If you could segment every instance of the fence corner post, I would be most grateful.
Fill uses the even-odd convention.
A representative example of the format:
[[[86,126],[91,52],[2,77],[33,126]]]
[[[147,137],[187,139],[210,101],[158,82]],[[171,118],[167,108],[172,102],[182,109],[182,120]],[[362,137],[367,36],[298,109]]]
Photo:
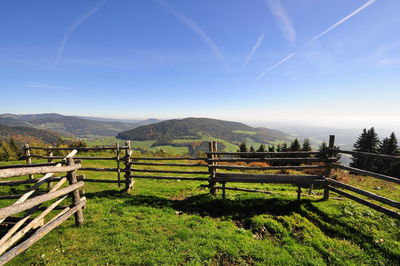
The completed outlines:
[[[330,135],[329,138],[328,149],[325,155],[326,157],[326,170],[325,177],[330,177],[331,173],[331,168],[330,164],[329,159],[334,153],[333,152],[335,140],[335,135]],[[327,180],[326,183],[324,190],[324,193],[323,200],[328,200],[329,198],[329,184]]]
[[[28,165],[32,164],[32,160],[31,157],[29,144],[25,144],[24,147],[25,156],[26,164],[30,164]],[[29,175],[29,179],[32,179],[33,177],[33,175]]]
[[[216,194],[216,187],[215,189],[216,182],[213,180],[216,176],[216,168],[212,167],[212,166],[216,165],[216,162],[210,161],[208,163],[208,169],[210,174],[209,179],[209,186],[211,195],[215,196]],[[210,141],[209,144],[209,149],[208,160],[212,160],[216,158],[216,155],[212,153],[217,152],[217,142],[215,141]]]
[[[84,218],[82,208],[80,208],[74,213],[75,218],[75,222],[76,226],[82,226],[84,222]],[[71,193],[72,201],[73,206],[76,206],[80,204],[81,200],[80,190],[76,189]],[[67,173],[67,177],[70,185],[74,184],[78,182],[76,172],[78,171],[74,170]],[[73,157],[68,157],[67,160],[67,165],[73,165],[74,161]]]
[[[116,145],[116,152],[117,168],[117,173],[118,183],[118,187],[120,187],[121,186],[120,181],[121,181],[120,174],[121,173],[120,166],[120,149],[119,142],[117,142]]]
[[[134,183],[134,181],[131,176],[131,156],[132,154],[130,141],[126,141],[125,144],[127,146],[126,148],[125,165],[125,191],[128,193],[130,193]]]

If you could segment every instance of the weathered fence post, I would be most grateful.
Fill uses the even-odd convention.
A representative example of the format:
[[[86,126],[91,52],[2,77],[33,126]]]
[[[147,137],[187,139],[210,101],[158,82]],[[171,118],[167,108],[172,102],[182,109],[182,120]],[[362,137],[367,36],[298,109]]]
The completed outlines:
[[[51,150],[52,146],[49,146],[49,150],[47,150],[47,156],[49,157],[53,157],[53,151]],[[48,162],[53,162],[53,159],[52,158],[48,158]]]
[[[116,145],[116,153],[117,165],[117,169],[118,183],[118,187],[120,187],[121,186],[120,181],[120,149],[119,142],[117,142]]]
[[[325,177],[330,177],[331,173],[331,168],[329,164],[329,158],[333,156],[333,151],[334,147],[335,137],[334,135],[330,135],[329,138],[328,149],[326,153],[326,170]],[[328,200],[329,198],[329,185],[327,181],[325,188],[324,189],[324,195],[323,200]]]
[[[80,208],[74,213],[75,219],[75,224],[78,226],[82,226],[84,221],[83,213],[82,208]],[[81,202],[80,193],[79,189],[75,189],[71,194],[73,204],[73,207],[78,206]],[[78,183],[76,172],[78,171],[74,170],[67,173],[67,177],[70,185],[77,183]],[[67,160],[67,165],[73,165],[74,161],[73,157],[68,157]]]
[[[25,144],[24,147],[25,155],[26,163],[30,165],[31,163],[32,165],[32,162],[30,152],[29,144]],[[32,179],[33,177],[33,175],[29,175],[29,179]]]
[[[134,182],[131,176],[131,152],[132,154],[131,148],[130,141],[126,141],[125,144],[127,146],[126,151],[125,162],[125,191],[129,193],[130,192]]]
[[[216,168],[215,168],[211,166],[216,165],[216,162],[211,162],[209,161],[208,163],[209,167],[208,167],[210,175],[209,180],[209,184],[210,192],[214,197],[216,194],[216,190],[215,185],[217,184],[213,180],[216,176]],[[212,153],[217,152],[217,143],[216,141],[212,141],[210,142],[209,143],[209,148],[210,154],[208,154],[208,159],[211,160],[215,159],[216,157],[217,156]]]
[[[49,157],[53,157],[53,151],[51,150],[52,146],[49,146],[49,149],[47,151],[47,156]],[[47,187],[50,188],[52,187],[52,183],[51,182],[47,182]],[[47,162],[53,162],[53,159],[51,158],[46,159],[49,161]]]

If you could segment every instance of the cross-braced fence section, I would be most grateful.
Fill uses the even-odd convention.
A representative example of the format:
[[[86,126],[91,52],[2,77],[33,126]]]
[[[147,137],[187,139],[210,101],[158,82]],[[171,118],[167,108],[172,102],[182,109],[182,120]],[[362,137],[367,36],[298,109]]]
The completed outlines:
[[[335,192],[338,194],[351,199],[361,204],[365,205],[378,211],[386,214],[394,218],[400,219],[400,213],[396,210],[400,209],[400,202],[387,198],[369,191],[352,186],[331,178],[327,178],[330,190]],[[354,174],[380,179],[391,183],[400,184],[400,177],[393,177],[369,171],[348,166],[341,165],[336,163],[328,163],[331,168],[346,170]],[[400,156],[387,155],[363,152],[342,150],[338,149],[331,149],[331,152],[347,154],[354,156],[368,157],[375,159],[394,161],[400,161]],[[388,207],[392,207],[394,209],[389,209]]]
[[[69,218],[70,216],[75,215],[75,224],[80,227],[83,223],[84,219],[82,210],[86,203],[85,197],[81,197],[83,184],[83,176],[77,176],[76,171],[81,168],[80,162],[74,161],[74,155],[78,152],[73,149],[61,162],[55,163],[54,162],[24,165],[0,166],[0,185],[2,188],[9,187],[14,187],[15,190],[21,189],[20,185],[32,184],[28,191],[19,195],[2,195],[0,205],[6,207],[0,208],[0,265],[4,264],[31,246],[44,236]],[[42,178],[38,179],[29,178],[25,179],[24,176],[35,175],[38,174],[45,174]],[[60,206],[69,196],[72,202],[71,204]],[[42,186],[44,183],[53,184],[49,190],[45,190]],[[54,176],[61,173],[66,173],[66,176]],[[18,200],[14,202],[6,201],[17,198]],[[54,210],[62,210],[56,214]],[[68,186],[62,186],[67,182]]]
[[[117,180],[101,179],[86,179],[85,182],[108,183],[117,183],[119,188],[123,182],[121,179],[121,173],[129,172],[126,162],[128,162],[132,153],[130,141],[126,141],[124,146],[120,146],[117,142],[115,146],[93,147],[30,147],[27,143],[25,146],[25,158],[27,164],[32,164],[32,158],[49,160],[47,162],[52,162],[53,160],[65,158],[61,156],[54,155],[54,153],[58,153],[67,151],[76,150],[79,152],[110,152],[115,156],[81,156],[75,157],[75,159],[82,160],[95,160],[116,161],[116,168],[111,168],[81,167],[80,170],[85,171],[90,171],[113,172],[117,173]],[[34,154],[34,150],[41,151],[45,151],[47,155],[42,155]],[[29,176],[32,178],[32,175]]]

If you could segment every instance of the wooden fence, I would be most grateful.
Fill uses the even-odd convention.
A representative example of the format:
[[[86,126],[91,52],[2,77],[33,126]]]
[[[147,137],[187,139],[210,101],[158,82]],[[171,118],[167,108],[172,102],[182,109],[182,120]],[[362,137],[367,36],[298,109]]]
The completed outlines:
[[[324,187],[324,199],[328,199],[329,195],[326,179],[326,175],[286,174],[251,174],[238,172],[254,171],[285,170],[319,170],[327,173],[330,172],[330,168],[329,162],[336,162],[336,158],[329,153],[309,152],[218,152],[217,147],[217,142],[210,142],[207,157],[202,158],[184,157],[158,157],[132,158],[131,167],[131,179],[167,179],[201,181],[209,183],[200,186],[209,188],[212,195],[216,195],[216,190],[221,189],[224,198],[227,190],[236,190],[252,192],[267,192],[259,190],[240,188],[227,187],[225,183],[270,183],[291,184],[297,186],[298,197],[300,200],[301,188],[304,187],[317,186]],[[136,166],[166,167],[183,168],[195,168],[200,169],[195,171],[191,170],[172,170],[140,169]],[[264,163],[265,166],[252,166],[248,164],[253,162]],[[169,174],[167,173],[178,174],[179,176],[161,176],[157,174]],[[154,163],[154,161],[175,161],[172,163]],[[222,172],[218,170],[236,170],[236,172]],[[243,162],[247,163],[245,166],[237,164]],[[333,148],[333,141],[329,145]],[[187,161],[195,161],[191,164]]]
[[[117,174],[117,180],[85,179],[85,182],[113,183],[117,183],[119,188],[121,185],[121,173],[129,172],[128,166],[127,162],[129,162],[132,155],[130,141],[126,141],[124,146],[120,146],[118,142],[115,146],[93,147],[71,147],[67,148],[53,147],[31,147],[26,143],[24,147],[26,163],[28,164],[32,164],[32,158],[43,159],[47,159],[49,163],[54,160],[63,158],[63,156],[54,156],[54,152],[59,151],[67,151],[76,150],[79,152],[84,152],[95,151],[99,152],[106,151],[113,151],[116,155],[111,157],[81,156],[75,157],[75,159],[82,160],[109,160],[116,162],[116,168],[101,168],[85,167],[81,167],[80,170],[89,171],[116,172]],[[48,154],[46,156],[34,154],[34,150],[41,150],[46,152]]]
[[[388,205],[396,210],[400,209],[400,202],[395,201],[368,191],[341,182],[328,177],[327,179],[329,186],[328,185],[329,190],[333,191],[343,196],[381,212],[386,214],[394,218],[400,219],[400,213],[392,209],[388,209]],[[400,181],[399,177],[393,177],[369,171],[352,167],[342,165],[332,162],[328,166],[332,168],[346,170],[352,173],[364,176],[371,177],[400,185]],[[331,152],[335,152],[338,153],[376,158],[387,160],[396,160],[400,161],[400,156],[396,156],[363,152],[342,150],[338,149],[331,149]],[[356,195],[349,193],[343,190],[347,190],[357,194]],[[359,197],[360,195],[366,197],[367,199]],[[381,204],[374,203],[373,201],[379,202]]]
[[[4,264],[31,246],[40,239],[73,215],[75,216],[75,225],[82,226],[84,219],[82,209],[86,203],[85,197],[81,197],[81,189],[84,184],[77,175],[77,170],[81,168],[81,164],[74,161],[74,155],[78,152],[73,149],[61,162],[57,163],[50,162],[46,163],[22,165],[4,166],[0,166],[0,180],[5,179],[37,174],[45,174],[41,179],[35,179],[0,181],[0,186],[15,186],[23,184],[34,184],[28,191],[21,195],[13,195],[3,196],[2,199],[9,199],[18,198],[18,200],[11,205],[0,209],[0,230],[5,233],[1,235],[0,242],[0,265]],[[38,191],[43,183],[55,182],[54,186],[48,191],[44,193]],[[69,196],[72,200],[72,205],[68,206],[58,206]],[[66,173],[66,176],[54,177],[55,173]],[[66,181],[70,182],[68,186],[61,188]],[[61,209],[61,212],[54,214],[53,210]],[[46,207],[40,205],[44,205],[47,203],[51,204]],[[22,216],[14,216],[22,213]],[[50,219],[46,218],[50,215]],[[47,223],[44,219],[48,219]],[[53,200],[54,202],[48,203]]]
[[[130,192],[136,179],[161,179],[202,181],[207,183],[200,186],[209,188],[212,195],[216,195],[216,190],[222,190],[222,194],[225,198],[225,190],[233,190],[253,192],[269,192],[260,190],[225,186],[229,183],[270,183],[289,184],[297,186],[298,199],[300,199],[302,188],[307,187],[311,189],[315,186],[324,188],[324,200],[329,199],[329,192],[332,191],[396,218],[400,217],[398,212],[343,191],[343,189],[351,191],[394,208],[399,208],[399,203],[367,191],[354,187],[333,179],[331,175],[331,169],[342,169],[361,175],[369,176],[395,183],[400,184],[400,179],[356,168],[340,165],[337,161],[336,155],[341,153],[346,154],[371,157],[392,160],[400,160],[400,156],[394,156],[361,152],[340,150],[334,148],[335,136],[330,135],[327,151],[318,152],[217,152],[217,142],[210,142],[207,157],[132,157],[132,151],[128,140],[124,146],[104,147],[93,147],[75,148],[81,151],[95,151],[112,150],[116,152],[116,157],[76,157],[77,159],[92,160],[114,160],[118,163],[116,168],[93,168],[83,167],[79,170],[118,172],[118,180],[85,179],[86,182],[93,182],[116,183],[120,186],[121,180],[120,173],[124,173],[125,190]],[[26,145],[26,160],[29,165],[34,157],[51,160],[59,157],[52,155],[52,151],[61,150],[69,150],[73,148],[52,148],[30,147]],[[315,170],[319,174],[286,174],[262,174],[245,173],[249,171],[269,171],[271,170],[294,170],[298,171]],[[48,150],[48,156],[35,155],[31,152],[36,149]],[[166,168],[174,166],[174,170],[167,170],[153,169],[159,167]],[[266,163],[265,166],[252,166],[253,162]],[[175,174],[173,176],[159,174]],[[144,170],[143,166],[150,166]],[[236,170],[236,172],[229,172],[229,170]],[[175,170],[179,167],[183,170]]]

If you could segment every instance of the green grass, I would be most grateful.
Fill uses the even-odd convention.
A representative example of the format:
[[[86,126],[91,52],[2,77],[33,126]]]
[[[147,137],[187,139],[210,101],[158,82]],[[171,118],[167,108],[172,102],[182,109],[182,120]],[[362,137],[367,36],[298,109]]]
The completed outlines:
[[[400,222],[349,200],[345,200],[333,194],[329,201],[319,201],[322,197],[322,190],[316,190],[309,196],[305,192],[302,201],[296,201],[296,188],[288,185],[256,184],[229,184],[229,186],[256,188],[271,190],[273,194],[250,193],[227,191],[227,199],[210,196],[207,190],[198,188],[201,182],[190,181],[148,180],[136,180],[135,187],[131,194],[120,192],[116,184],[85,183],[85,188],[88,204],[84,211],[85,225],[81,228],[76,228],[72,218],[37,242],[34,246],[11,261],[9,265],[72,265],[114,265],[118,264],[133,265],[179,265],[183,264],[198,265],[316,265],[397,265],[400,260]],[[116,179],[116,173],[85,172],[86,178]],[[85,166],[102,167],[115,167],[115,162],[93,161],[84,161]],[[392,187],[384,187],[378,191],[384,195],[393,196],[393,184]],[[0,187],[1,194],[7,193],[4,187]],[[376,184],[366,182],[365,186],[376,186]],[[25,187],[17,187],[13,190],[27,189]],[[398,193],[399,186],[395,186]]]

